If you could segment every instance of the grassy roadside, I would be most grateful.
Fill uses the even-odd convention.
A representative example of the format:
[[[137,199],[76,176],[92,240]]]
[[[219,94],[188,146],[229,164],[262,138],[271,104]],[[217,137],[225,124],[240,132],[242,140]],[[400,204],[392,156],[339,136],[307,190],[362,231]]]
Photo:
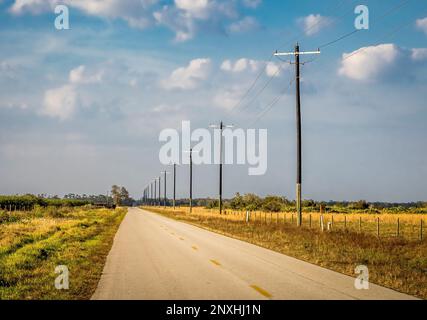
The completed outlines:
[[[105,209],[77,208],[38,208],[29,213],[12,213],[0,212],[0,300],[12,299],[45,300],[78,300],[89,299],[95,290],[103,269],[104,264],[117,230],[126,213],[126,209],[109,210]],[[68,267],[70,274],[70,290],[56,290],[54,284],[56,276],[55,267],[59,265],[64,265]]]
[[[256,223],[247,224],[240,220],[227,220],[217,216],[211,216],[196,214],[191,215],[182,211],[175,211],[156,208],[144,208],[153,212],[181,221],[193,224],[206,229],[251,243],[333,270],[355,277],[354,270],[357,265],[366,265],[369,269],[371,282],[427,300],[427,241],[410,240],[402,238],[378,238],[372,235],[340,230],[331,232],[321,232],[316,229],[311,229],[304,227],[300,229],[291,224],[269,223]]]

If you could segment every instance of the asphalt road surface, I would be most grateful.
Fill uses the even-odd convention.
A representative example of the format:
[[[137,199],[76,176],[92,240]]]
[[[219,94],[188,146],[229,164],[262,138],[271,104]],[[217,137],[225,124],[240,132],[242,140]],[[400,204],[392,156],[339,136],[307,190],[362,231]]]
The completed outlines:
[[[355,279],[281,254],[179,222],[136,208],[131,208],[119,229],[93,299],[110,300],[242,300],[277,299],[281,300],[310,299],[412,299],[412,297],[392,290],[371,284],[369,290],[357,290],[354,285]]]

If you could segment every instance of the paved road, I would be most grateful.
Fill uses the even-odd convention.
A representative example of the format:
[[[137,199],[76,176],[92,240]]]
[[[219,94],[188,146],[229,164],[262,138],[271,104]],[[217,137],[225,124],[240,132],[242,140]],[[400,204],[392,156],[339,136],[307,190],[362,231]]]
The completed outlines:
[[[97,290],[92,299],[169,300],[211,300],[304,299],[409,299],[413,298],[376,285],[371,285],[370,290],[359,291],[354,288],[354,279],[350,277],[243,242],[212,233],[196,227],[165,218],[161,216],[138,209],[130,209],[117,234]]]

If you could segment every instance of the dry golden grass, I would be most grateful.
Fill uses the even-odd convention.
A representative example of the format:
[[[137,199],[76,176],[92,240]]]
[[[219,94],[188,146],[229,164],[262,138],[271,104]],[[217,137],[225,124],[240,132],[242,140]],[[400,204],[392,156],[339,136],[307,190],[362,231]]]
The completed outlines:
[[[362,216],[363,226],[361,233],[351,227],[344,229],[344,221],[342,216],[334,216],[334,226],[331,232],[322,232],[316,222],[320,215],[312,214],[312,228],[310,228],[307,213],[303,228],[297,228],[295,217],[293,225],[291,213],[271,214],[258,213],[253,215],[251,223],[245,223],[245,213],[241,212],[229,213],[220,217],[217,211],[197,208],[190,214],[188,208],[181,208],[174,211],[170,209],[148,207],[147,209],[174,219],[193,224],[212,231],[245,241],[327,268],[355,277],[354,270],[357,265],[367,265],[370,272],[370,280],[374,283],[425,299],[427,298],[427,240],[421,241],[416,237],[376,236],[376,217],[368,215],[347,215],[348,222],[357,221]],[[404,217],[400,215],[380,216],[384,223],[382,227],[386,232],[386,225],[392,225],[396,218],[400,217],[405,224],[416,223],[420,216],[411,215]],[[325,215],[325,222],[333,220],[330,215]]]
[[[423,224],[423,237],[427,237],[427,215],[406,213],[396,214],[385,213],[377,214],[356,213],[344,214],[337,214],[313,212],[313,213],[303,213],[303,225],[312,229],[321,228],[321,217],[323,214],[323,219],[324,229],[327,230],[328,223],[331,223],[331,227],[335,230],[339,230],[378,235],[378,220],[380,237],[386,238],[399,236],[407,239],[420,239],[421,233],[421,221]],[[296,224],[297,220],[296,214],[292,212],[269,213],[258,211],[256,212],[251,212],[250,223],[277,223]],[[246,212],[234,210],[225,210],[223,215],[220,216],[217,209],[209,209],[198,207],[193,209],[191,214],[204,217],[216,217],[223,220],[230,221],[246,221]],[[184,207],[180,207],[176,210],[189,214],[189,208]],[[157,207],[157,209],[162,209],[162,207]]]

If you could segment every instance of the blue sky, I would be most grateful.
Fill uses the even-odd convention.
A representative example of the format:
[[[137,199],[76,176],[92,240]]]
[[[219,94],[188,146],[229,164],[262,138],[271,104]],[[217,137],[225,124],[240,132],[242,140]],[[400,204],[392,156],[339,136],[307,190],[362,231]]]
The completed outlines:
[[[135,197],[141,194],[142,188],[164,169],[158,160],[160,131],[166,128],[179,128],[182,120],[191,120],[194,129],[221,120],[244,127],[254,122],[259,114],[287,85],[293,76],[293,68],[286,64],[263,93],[255,100],[250,99],[270,78],[281,62],[275,59],[269,64],[270,71],[262,71],[275,49],[290,51],[298,40],[303,50],[312,50],[354,30],[354,8],[362,2],[349,0],[310,1],[237,0],[228,1],[214,0],[114,0],[104,1],[62,0],[0,0],[0,193],[45,193],[62,195],[66,193],[106,193],[112,184],[126,185]],[[318,59],[302,67],[304,155],[304,197],[320,200],[336,200],[409,201],[426,200],[427,180],[427,107],[427,2],[415,0],[365,0],[370,12],[370,29],[362,31],[325,48]],[[269,129],[269,164],[267,175],[260,177],[248,177],[246,167],[226,166],[225,189],[227,197],[236,193],[280,194],[294,199],[295,177],[295,114],[293,88],[254,126]],[[195,167],[195,195],[202,197],[216,195],[217,168],[213,166]],[[58,3],[69,6],[71,30],[56,30],[54,8]],[[180,167],[178,174],[178,196],[186,197],[188,168]],[[256,86],[237,112],[230,112],[262,70]],[[358,54],[346,59],[345,55],[361,49]]]

